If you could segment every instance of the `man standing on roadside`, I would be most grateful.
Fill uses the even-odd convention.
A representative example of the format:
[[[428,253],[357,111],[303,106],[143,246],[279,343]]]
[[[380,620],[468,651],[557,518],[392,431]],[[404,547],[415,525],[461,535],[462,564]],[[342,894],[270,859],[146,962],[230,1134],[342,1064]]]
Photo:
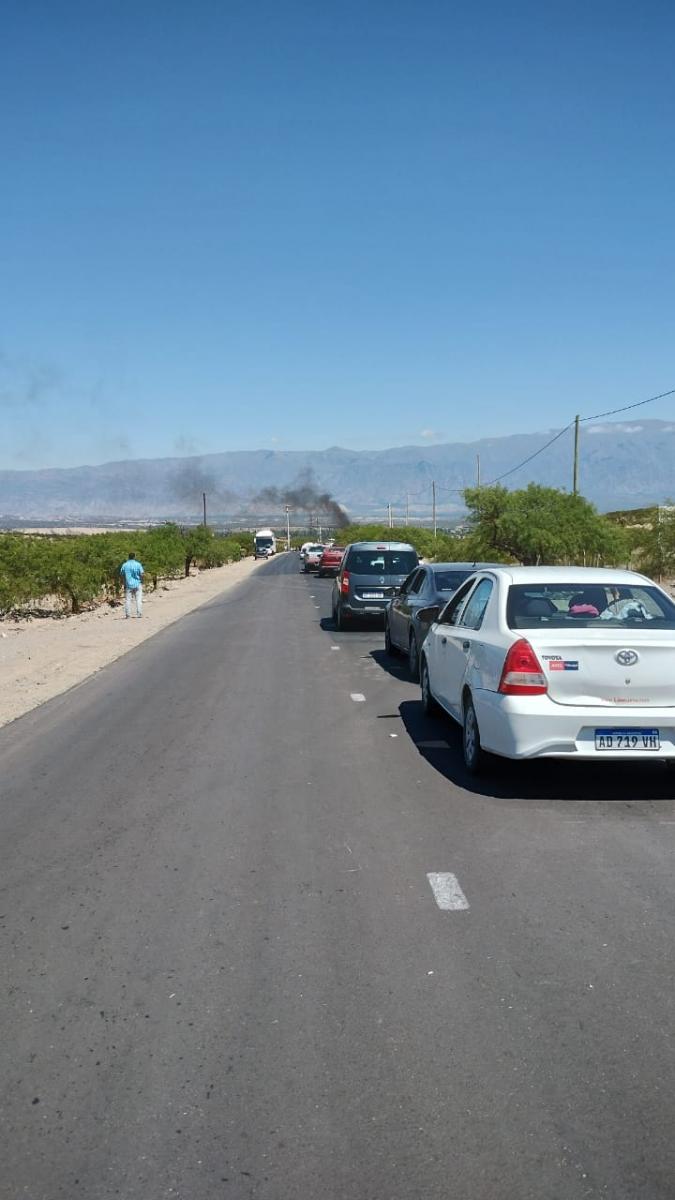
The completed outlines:
[[[144,574],[143,566],[136,558],[135,553],[129,553],[127,560],[123,563],[120,569],[120,574],[124,581],[125,591],[125,615],[127,619],[131,617],[132,597],[135,597],[136,607],[136,615],[140,618],[142,614],[142,581]]]

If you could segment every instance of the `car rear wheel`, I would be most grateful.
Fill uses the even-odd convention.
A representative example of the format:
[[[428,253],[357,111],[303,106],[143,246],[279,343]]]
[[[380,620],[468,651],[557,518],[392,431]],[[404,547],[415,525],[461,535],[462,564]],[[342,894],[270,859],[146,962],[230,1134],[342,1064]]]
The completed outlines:
[[[419,654],[416,635],[412,631],[410,635],[408,661],[410,675],[415,682],[419,678]]]
[[[333,617],[335,628],[338,630],[344,630],[344,617],[340,605],[337,605],[333,613]]]
[[[423,657],[420,674],[422,708],[426,716],[441,716],[441,709],[431,692],[428,666],[426,661]]]
[[[464,763],[467,770],[470,774],[479,774],[484,770],[487,764],[487,757],[481,746],[480,733],[475,710],[471,697],[467,695],[464,705],[464,717],[462,735],[462,743]]]

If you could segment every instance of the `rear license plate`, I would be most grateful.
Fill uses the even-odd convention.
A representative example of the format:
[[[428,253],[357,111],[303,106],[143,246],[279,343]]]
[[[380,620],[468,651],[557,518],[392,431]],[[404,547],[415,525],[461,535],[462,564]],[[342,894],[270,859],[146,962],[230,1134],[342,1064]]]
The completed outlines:
[[[373,591],[365,592],[361,593],[364,600],[376,600],[384,599],[384,593],[380,591]]]
[[[621,750],[630,751],[634,750],[649,751],[660,751],[660,729],[618,728],[603,728],[595,730],[595,747],[597,751],[610,750]]]

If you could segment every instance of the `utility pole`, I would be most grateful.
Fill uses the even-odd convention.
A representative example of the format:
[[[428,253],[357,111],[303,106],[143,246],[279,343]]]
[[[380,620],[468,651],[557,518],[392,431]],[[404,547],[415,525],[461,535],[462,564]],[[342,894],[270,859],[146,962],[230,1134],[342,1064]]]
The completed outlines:
[[[580,417],[578,414],[575,418],[574,445],[573,487],[573,494],[578,495],[578,480],[579,458],[579,435]]]
[[[392,513],[392,507],[390,502],[387,506],[388,512],[388,524],[389,528],[393,528]]]
[[[432,480],[432,507],[433,529],[434,539],[437,535],[436,497],[436,484],[435,480]]]
[[[287,535],[286,544],[287,551],[290,551],[290,507],[287,503],[285,506],[286,518]]]
[[[202,493],[203,503],[203,524],[206,528],[207,522],[207,510],[206,493],[204,492]]]
[[[476,479],[476,485],[479,490],[481,486],[481,475],[480,458],[480,454],[477,454],[476,457],[477,470]]]

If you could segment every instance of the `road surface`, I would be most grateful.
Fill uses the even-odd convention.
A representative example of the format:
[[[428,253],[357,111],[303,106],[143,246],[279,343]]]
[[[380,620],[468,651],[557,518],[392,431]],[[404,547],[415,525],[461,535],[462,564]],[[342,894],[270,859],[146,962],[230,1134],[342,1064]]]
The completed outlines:
[[[669,1200],[675,1195],[675,1006],[673,980],[675,789],[668,769],[502,764],[486,783],[466,779],[451,725],[423,717],[403,660],[385,660],[381,629],[334,633],[330,619],[332,582],[300,575],[296,556],[280,556],[236,590],[194,612],[78,688],[0,731],[0,906],[3,954],[0,1029],[1,1196],[5,1199],[172,1200]]]

